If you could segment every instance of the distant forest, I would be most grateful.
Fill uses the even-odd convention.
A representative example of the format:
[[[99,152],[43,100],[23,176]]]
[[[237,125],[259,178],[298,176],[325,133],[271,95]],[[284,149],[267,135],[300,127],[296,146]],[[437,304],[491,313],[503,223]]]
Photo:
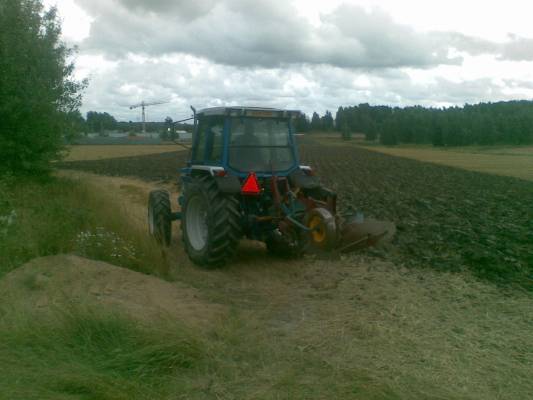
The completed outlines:
[[[510,101],[508,102],[483,103],[461,107],[440,108],[426,108],[419,106],[401,108],[386,106],[372,106],[368,104],[361,104],[357,106],[339,107],[334,118],[328,110],[322,118],[315,112],[310,119],[303,115],[297,122],[297,129],[301,131],[340,131],[345,139],[349,139],[353,133],[364,133],[367,140],[379,140],[382,144],[391,145],[402,143],[411,143],[432,144],[436,146],[452,146],[508,144],[517,145],[533,143],[533,101]]]
[[[360,104],[356,106],[339,107],[334,117],[329,110],[322,116],[314,112],[310,118],[303,113],[296,121],[296,130],[300,132],[324,131],[329,132],[340,132],[345,139],[350,139],[354,133],[363,133],[367,141],[378,141],[384,145],[407,144],[432,144],[436,146],[451,146],[507,144],[514,145],[533,144],[533,101],[511,101],[507,102],[485,103],[446,108],[405,107],[375,106],[367,104]],[[142,124],[138,122],[119,122],[108,113],[90,111],[84,119],[80,113],[73,123],[74,130],[80,132],[92,132],[119,131],[133,133],[141,132]],[[189,131],[193,128],[188,124],[175,125],[169,116],[163,122],[146,122],[146,132],[157,132],[163,134],[170,130],[181,129]]]
[[[89,111],[84,119],[79,112],[73,124],[73,131],[81,133],[99,133],[104,134],[110,131],[116,131],[133,134],[142,132],[142,122],[133,122],[117,121],[111,114],[104,112]],[[172,118],[168,117],[164,121],[158,122],[146,122],[146,131],[151,133],[156,132],[161,134],[176,130],[192,131],[192,124],[177,124],[173,122]]]

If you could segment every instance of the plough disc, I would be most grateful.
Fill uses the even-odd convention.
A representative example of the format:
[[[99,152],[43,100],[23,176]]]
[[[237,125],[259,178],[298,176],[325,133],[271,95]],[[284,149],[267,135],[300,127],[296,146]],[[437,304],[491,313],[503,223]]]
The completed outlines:
[[[316,250],[324,250],[328,251],[333,250],[344,253],[390,241],[396,232],[396,228],[394,223],[386,221],[381,221],[370,218],[366,218],[360,213],[343,218],[338,217],[336,218],[327,210],[323,208],[316,208],[308,212],[304,222],[309,231],[309,241],[310,247]]]

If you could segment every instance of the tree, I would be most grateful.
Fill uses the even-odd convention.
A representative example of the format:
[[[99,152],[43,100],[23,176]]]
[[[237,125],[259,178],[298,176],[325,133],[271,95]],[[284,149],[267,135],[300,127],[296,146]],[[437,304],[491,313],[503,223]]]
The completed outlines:
[[[86,124],[85,120],[79,111],[80,110],[76,110],[70,112],[66,114],[67,129],[65,133],[65,137],[69,142],[73,139],[80,136],[83,133],[87,134]]]
[[[61,28],[55,7],[45,11],[40,0],[1,0],[0,5],[0,158],[0,173],[8,172],[22,174],[41,172],[48,170],[50,161],[59,157],[64,142],[63,138],[72,124],[72,119],[81,103],[81,91],[86,83],[73,80],[74,64],[70,61],[73,51],[60,40]]]
[[[333,130],[334,126],[334,121],[332,115],[330,111],[326,111],[325,115],[321,118],[321,124],[323,129],[327,131],[329,131]]]
[[[97,132],[103,135],[105,131],[117,129],[118,124],[115,118],[111,115],[106,112],[101,113],[94,111],[89,111],[87,114],[87,124],[89,131],[93,132]]]
[[[312,118],[311,121],[311,130],[316,131],[321,130],[322,128],[322,122],[318,114],[319,113],[313,112]]]
[[[307,117],[304,113],[300,113],[295,119],[293,123],[294,127],[296,131],[301,133],[304,132],[308,132],[310,128],[310,123]]]
[[[352,134],[347,123],[348,122],[344,122],[341,128],[341,135],[344,140],[349,140],[352,138]]]
[[[164,130],[167,132],[166,139],[174,140],[177,139],[177,135],[176,131],[175,126],[171,117],[166,117],[164,121]]]

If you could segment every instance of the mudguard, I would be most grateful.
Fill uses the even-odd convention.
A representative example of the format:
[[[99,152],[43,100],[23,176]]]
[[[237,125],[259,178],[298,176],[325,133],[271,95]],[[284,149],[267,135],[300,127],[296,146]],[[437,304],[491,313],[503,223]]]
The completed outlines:
[[[291,185],[302,189],[315,189],[320,187],[320,182],[316,176],[308,175],[302,170],[298,169],[293,172],[289,175],[289,179],[291,183]]]
[[[223,193],[232,194],[237,194],[241,192],[241,184],[237,176],[229,175],[224,176],[215,176],[214,179],[217,184],[219,191]]]

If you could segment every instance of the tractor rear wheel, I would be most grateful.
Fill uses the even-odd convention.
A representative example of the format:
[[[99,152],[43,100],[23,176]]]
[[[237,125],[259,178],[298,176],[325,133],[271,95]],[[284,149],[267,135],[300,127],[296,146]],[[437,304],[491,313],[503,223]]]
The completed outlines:
[[[148,222],[150,234],[155,237],[158,242],[166,246],[170,245],[171,239],[171,227],[172,217],[169,193],[165,190],[155,190],[150,192],[148,204]]]
[[[225,264],[234,254],[241,236],[241,217],[239,200],[233,195],[226,195],[220,192],[215,181],[209,176],[195,177],[192,182],[188,184],[185,191],[182,212],[181,230],[185,249],[190,259],[198,265],[206,267],[216,267]]]

